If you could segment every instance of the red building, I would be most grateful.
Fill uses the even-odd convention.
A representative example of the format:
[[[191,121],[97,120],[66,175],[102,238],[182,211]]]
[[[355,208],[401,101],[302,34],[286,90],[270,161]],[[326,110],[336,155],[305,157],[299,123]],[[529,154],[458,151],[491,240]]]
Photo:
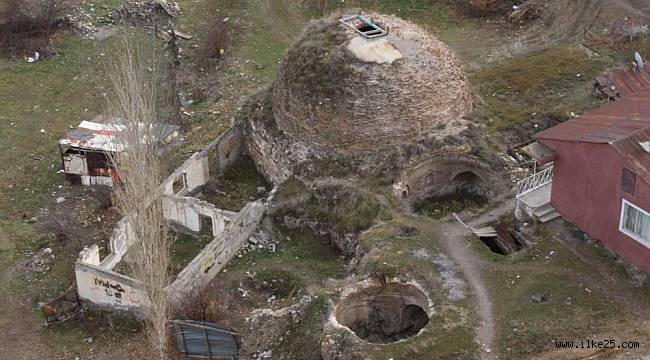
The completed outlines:
[[[650,274],[650,77],[647,71],[630,73],[627,69],[624,80],[619,74],[617,86],[622,88],[622,99],[607,104],[595,110],[536,134],[537,143],[533,146],[540,162],[549,164],[544,170],[521,182],[518,191],[518,209],[544,221],[560,215],[622,257],[646,272]]]

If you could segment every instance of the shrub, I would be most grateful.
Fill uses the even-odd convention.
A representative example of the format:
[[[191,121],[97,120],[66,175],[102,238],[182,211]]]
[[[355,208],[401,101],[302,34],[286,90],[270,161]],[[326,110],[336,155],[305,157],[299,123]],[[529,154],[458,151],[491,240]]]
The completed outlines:
[[[0,10],[0,53],[8,54],[14,56],[22,53],[38,51],[43,55],[47,55],[52,52],[50,45],[50,41],[58,29],[63,16],[69,8],[70,0],[6,0]]]
[[[75,238],[79,225],[75,219],[74,214],[66,209],[57,207],[50,212],[41,227],[44,232],[53,234],[67,245],[71,245],[75,247],[78,244],[72,244],[72,242]]]
[[[91,189],[97,208],[102,211],[110,209],[113,205],[112,192],[112,188],[108,186],[93,186]]]

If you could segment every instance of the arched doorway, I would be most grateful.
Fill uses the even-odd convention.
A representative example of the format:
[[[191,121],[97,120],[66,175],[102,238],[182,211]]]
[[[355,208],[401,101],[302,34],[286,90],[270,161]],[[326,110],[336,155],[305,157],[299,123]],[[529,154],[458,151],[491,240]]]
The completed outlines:
[[[472,171],[466,171],[459,173],[453,178],[452,182],[455,188],[455,192],[462,194],[467,194],[465,193],[480,195],[485,195],[484,185],[482,179]]]

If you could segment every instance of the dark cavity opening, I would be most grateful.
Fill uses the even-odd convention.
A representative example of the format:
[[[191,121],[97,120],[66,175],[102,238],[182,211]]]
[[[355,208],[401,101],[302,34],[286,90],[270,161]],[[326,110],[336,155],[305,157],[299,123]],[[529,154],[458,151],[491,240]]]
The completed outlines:
[[[429,323],[429,316],[425,310],[428,306],[428,300],[425,294],[414,286],[395,283],[390,283],[383,286],[364,289],[345,298],[340,302],[336,315],[338,321],[349,328],[359,337],[369,342],[381,344],[394,342],[417,335],[421,329]]]
[[[460,212],[466,209],[480,208],[487,204],[489,200],[484,190],[482,179],[471,171],[467,171],[458,174],[452,180],[440,193],[420,200],[414,203],[414,210],[419,213],[431,216],[435,218],[441,218],[455,212]]]
[[[497,236],[489,236],[479,237],[482,242],[494,253],[502,255],[507,255],[520,250],[523,248],[523,243],[508,229],[507,225],[503,223],[500,223],[494,226]]]
[[[510,254],[506,252],[502,247],[498,245],[497,241],[497,237],[480,237],[481,242],[482,242],[494,253],[496,253],[502,255],[507,255]]]
[[[371,32],[376,30],[376,28],[368,24],[364,23],[362,23],[356,28],[363,33]]]

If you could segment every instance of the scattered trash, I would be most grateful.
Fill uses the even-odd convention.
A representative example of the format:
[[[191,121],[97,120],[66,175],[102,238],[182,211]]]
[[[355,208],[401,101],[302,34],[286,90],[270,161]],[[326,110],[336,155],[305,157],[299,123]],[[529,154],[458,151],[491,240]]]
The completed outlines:
[[[567,297],[564,302],[565,305],[572,305],[572,299],[571,297]]]
[[[59,204],[63,203],[63,201],[64,203],[66,199],[63,197],[57,197],[56,199],[56,203]]]
[[[40,54],[39,52],[35,52],[33,57],[28,57],[27,60],[28,63],[33,63],[39,60],[40,58]]]
[[[546,302],[547,300],[547,296],[541,293],[536,293],[532,295],[529,298],[531,302],[535,303],[539,303]]]

